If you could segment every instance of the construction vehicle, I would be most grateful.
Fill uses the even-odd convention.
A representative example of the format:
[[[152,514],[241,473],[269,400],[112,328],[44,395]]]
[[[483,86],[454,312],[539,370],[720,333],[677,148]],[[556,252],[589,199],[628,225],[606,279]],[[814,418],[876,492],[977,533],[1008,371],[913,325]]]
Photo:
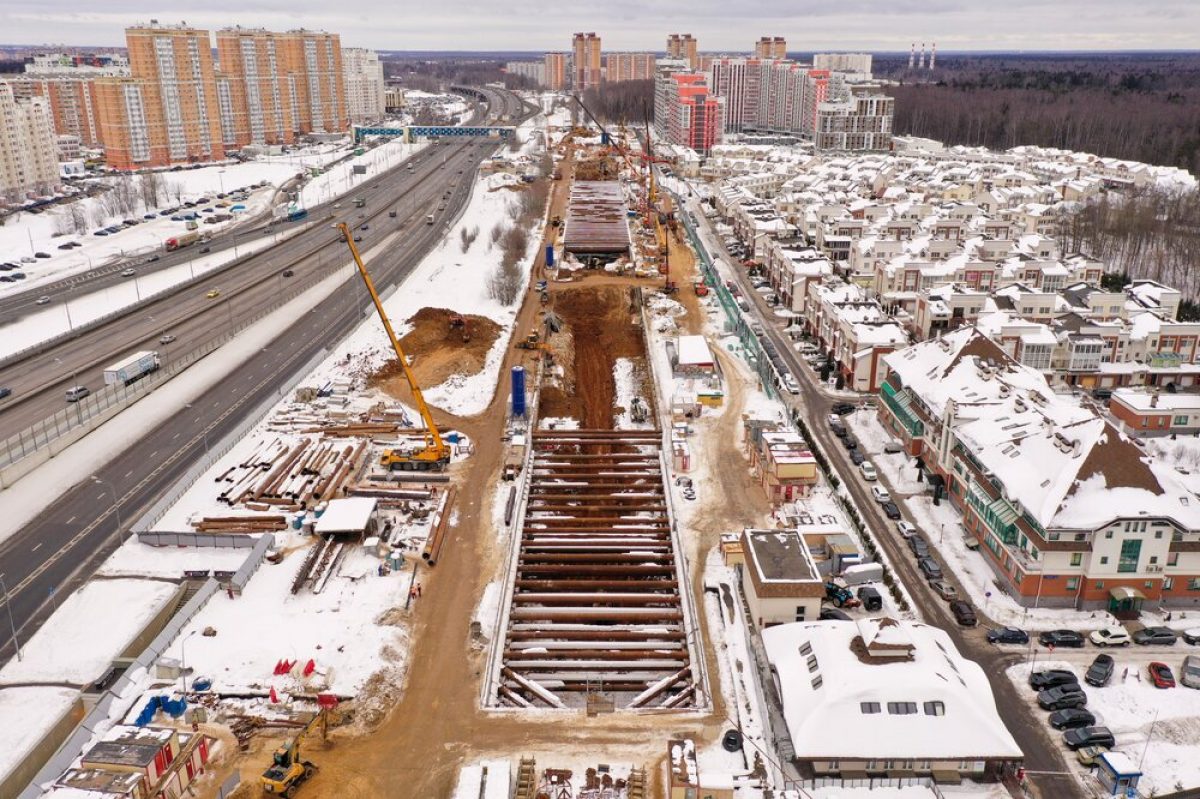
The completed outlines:
[[[471,340],[471,336],[469,326],[465,318],[459,314],[451,314],[449,318],[449,325],[451,329],[456,328],[461,328],[462,340],[465,344]]]
[[[528,334],[525,338],[518,341],[516,345],[517,349],[526,349],[530,350],[543,348],[546,346],[540,340],[540,335],[535,331]]]
[[[327,732],[328,709],[321,709],[297,734],[275,750],[272,763],[261,775],[260,783],[265,794],[292,798],[302,784],[313,776],[317,768],[315,764],[303,758],[301,745],[305,736],[320,723],[323,735]]]
[[[825,582],[826,598],[838,608],[848,607],[853,608],[861,605],[861,601],[853,595],[849,587],[835,580]]]
[[[389,469],[412,470],[440,470],[450,463],[451,449],[442,438],[410,366],[409,361],[403,350],[383,307],[379,296],[350,234],[349,227],[344,223],[339,223],[338,227],[344,236],[353,258],[385,329],[412,393],[413,400],[425,424],[423,448],[408,453],[395,450],[385,450],[381,457],[381,465]]]
[[[708,296],[709,288],[703,280],[699,280],[694,283],[693,288],[695,295],[701,297]]]

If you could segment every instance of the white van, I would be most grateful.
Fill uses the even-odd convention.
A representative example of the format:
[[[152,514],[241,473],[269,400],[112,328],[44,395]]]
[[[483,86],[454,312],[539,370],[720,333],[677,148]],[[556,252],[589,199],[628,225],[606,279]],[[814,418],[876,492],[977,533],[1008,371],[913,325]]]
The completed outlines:
[[[77,402],[90,395],[90,389],[85,386],[73,386],[67,390],[65,394],[67,402]]]

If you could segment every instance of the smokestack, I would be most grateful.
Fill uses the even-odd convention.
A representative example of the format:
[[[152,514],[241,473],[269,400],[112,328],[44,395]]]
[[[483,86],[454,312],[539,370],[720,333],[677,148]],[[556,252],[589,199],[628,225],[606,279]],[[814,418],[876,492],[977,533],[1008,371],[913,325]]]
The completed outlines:
[[[919,69],[926,69],[926,58],[925,43],[922,41],[921,45],[919,63]]]
[[[932,45],[931,53],[928,67],[930,71],[934,70],[935,66],[936,54],[936,41]]]
[[[917,43],[913,42],[910,49],[910,56],[908,62],[908,69],[911,70],[914,68],[916,55],[916,44]]]

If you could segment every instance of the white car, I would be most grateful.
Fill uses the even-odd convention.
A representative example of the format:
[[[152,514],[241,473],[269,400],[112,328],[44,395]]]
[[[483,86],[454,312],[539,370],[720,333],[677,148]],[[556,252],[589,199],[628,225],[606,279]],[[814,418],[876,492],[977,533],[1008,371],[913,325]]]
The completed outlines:
[[[871,487],[872,494],[875,500],[880,503],[886,503],[892,501],[889,493],[884,487],[877,485]]]
[[[124,270],[120,273],[122,277],[131,277],[136,275],[136,269],[129,268]]]
[[[909,522],[902,520],[896,522],[896,528],[902,538],[907,539],[914,537],[918,532],[916,527]]]
[[[1096,630],[1090,633],[1089,639],[1094,645],[1103,647],[1112,646],[1128,646],[1132,642],[1132,638],[1126,629],[1122,627],[1116,626]]]
[[[789,374],[783,376],[783,382],[785,387],[788,392],[794,395],[798,395],[800,392],[800,388],[797,382],[793,376]]]
[[[878,476],[874,465],[868,461],[864,461],[860,466],[863,478],[868,481],[876,481]]]
[[[50,297],[43,295],[36,300],[36,305],[45,305],[50,303],[51,301]]]

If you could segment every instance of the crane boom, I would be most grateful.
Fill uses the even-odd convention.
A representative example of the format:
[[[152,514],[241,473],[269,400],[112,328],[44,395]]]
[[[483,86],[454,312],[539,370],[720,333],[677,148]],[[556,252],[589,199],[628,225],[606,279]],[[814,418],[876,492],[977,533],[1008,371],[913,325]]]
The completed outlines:
[[[366,286],[400,364],[413,396],[415,404],[426,427],[426,446],[425,450],[410,457],[409,461],[428,466],[439,466],[449,462],[450,452],[448,445],[444,442],[409,364],[406,356],[396,335],[369,274],[359,253],[347,224],[339,222],[338,226],[350,250],[361,277]],[[390,461],[401,462],[405,459],[385,451],[384,456],[385,465],[390,465]]]

